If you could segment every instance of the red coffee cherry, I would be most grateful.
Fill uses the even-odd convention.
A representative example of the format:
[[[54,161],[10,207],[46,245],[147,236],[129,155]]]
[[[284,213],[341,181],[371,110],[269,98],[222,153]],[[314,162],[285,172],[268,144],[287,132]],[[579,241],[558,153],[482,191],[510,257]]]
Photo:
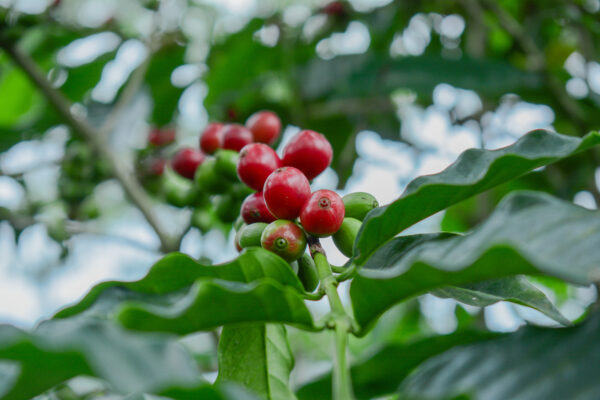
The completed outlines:
[[[291,167],[283,167],[275,170],[265,181],[263,192],[264,199],[269,210],[276,218],[292,220],[298,217],[303,206],[306,201],[310,196],[311,191],[309,182],[305,175],[298,169]]]
[[[205,158],[204,154],[197,150],[192,148],[183,148],[176,153],[173,158],[171,162],[173,169],[177,172],[182,176],[189,179],[193,179],[195,172],[199,165],[201,165]]]
[[[253,136],[251,131],[245,127],[241,125],[237,124],[227,124],[223,129],[223,148],[226,149],[237,151],[239,152],[244,146],[253,142]]]
[[[330,190],[318,190],[311,195],[302,208],[300,215],[300,221],[304,229],[309,233],[316,236],[328,236],[337,232],[342,224],[345,213],[345,208],[342,198],[336,193]]]
[[[290,262],[294,261],[301,257],[305,251],[307,243],[305,234],[299,226],[291,221],[285,220],[278,220],[269,224],[264,230],[261,237],[261,246],[265,249],[270,251]]]
[[[279,136],[281,129],[281,122],[278,116],[274,112],[268,111],[260,111],[251,115],[246,122],[246,127],[252,132],[255,142],[270,144],[274,142]]]
[[[250,224],[257,222],[264,222],[269,223],[275,221],[276,219],[267,208],[262,192],[256,192],[246,197],[241,207],[241,214],[245,223]]]
[[[159,147],[167,145],[175,141],[176,132],[173,128],[167,129],[162,129],[154,127],[150,132],[148,136],[148,143],[153,146]]]
[[[161,176],[163,173],[167,163],[167,160],[161,157],[150,160],[149,169],[150,174],[157,176]]]
[[[244,147],[241,151],[239,161],[237,165],[237,174],[241,181],[253,189],[258,191],[262,191],[266,179],[273,171],[282,166],[281,160],[273,149],[267,145],[262,143],[252,143]]]
[[[282,160],[284,165],[297,168],[303,172],[310,181],[324,171],[331,163],[333,155],[333,151],[331,146],[327,139],[321,134],[310,130],[302,130],[284,147]]]
[[[203,152],[207,154],[213,154],[217,150],[223,147],[223,124],[219,123],[209,123],[202,133],[200,137],[200,147]]]

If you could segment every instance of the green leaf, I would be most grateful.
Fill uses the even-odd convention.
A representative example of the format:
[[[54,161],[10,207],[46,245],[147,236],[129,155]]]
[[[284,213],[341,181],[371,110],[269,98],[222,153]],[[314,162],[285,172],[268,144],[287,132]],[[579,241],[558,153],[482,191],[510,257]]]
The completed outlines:
[[[284,322],[307,330],[316,330],[311,315],[305,304],[302,296],[295,290],[267,278],[246,284],[205,278],[199,279],[186,295],[140,297],[136,300],[123,303],[116,314],[117,320],[126,327],[134,330],[171,332],[181,334],[185,334],[203,330],[208,330],[223,325],[245,322]]]
[[[194,387],[189,387],[185,388],[179,387],[167,389],[160,392],[160,395],[164,397],[176,400],[240,400],[257,400],[257,397],[238,385],[229,383],[225,384],[215,385],[204,384]],[[148,397],[140,396],[139,400],[144,400]],[[137,400],[139,399],[128,399],[126,400]]]
[[[436,296],[444,298],[452,298],[460,302],[473,306],[484,307],[500,301],[507,301],[534,308],[549,317],[563,325],[570,325],[570,321],[563,316],[554,306],[544,293],[533,285],[524,276],[514,276],[505,278],[497,279],[465,285],[461,287],[451,286],[437,289],[432,292]]]
[[[600,363],[600,346],[597,341],[600,336],[600,317],[597,313],[578,326],[558,329],[542,328],[527,326],[514,333],[495,340],[455,348],[427,361],[421,366],[405,381],[400,390],[404,398],[433,399],[446,399],[464,395],[471,399],[501,400],[510,399],[532,400],[559,399],[596,399],[600,390],[600,382],[597,378],[597,367]]]
[[[154,104],[152,115],[152,122],[160,126],[166,125],[172,121],[174,112],[177,107],[183,88],[175,87],[171,82],[171,73],[178,67],[184,64],[185,48],[176,44],[173,44],[162,49],[153,55],[146,76],[146,81],[150,88]]]
[[[351,375],[355,394],[358,399],[369,399],[385,395],[394,392],[402,380],[415,368],[428,359],[449,350],[454,347],[463,345],[496,337],[497,334],[481,331],[462,331],[447,335],[431,337],[404,344],[388,344],[382,347],[370,357],[352,366]],[[299,400],[326,400],[332,398],[331,387],[331,373],[301,387],[297,393]]]
[[[4,373],[0,373],[0,396],[4,399],[29,399],[68,379],[80,375],[94,376],[105,380],[116,390],[123,393],[138,392],[153,392],[176,385],[188,386],[199,381],[199,375],[193,359],[183,348],[168,336],[155,334],[137,334],[124,331],[113,324],[82,318],[63,320],[55,320],[44,322],[34,332],[29,333],[7,325],[0,326],[0,366],[4,364]]]
[[[296,398],[289,386],[289,376],[294,364],[293,355],[289,346],[285,326],[277,324],[248,324],[224,327],[219,342],[219,374],[217,382],[234,382],[242,385],[256,394],[262,399],[271,400],[283,400]]]
[[[358,322],[364,329],[391,306],[410,297],[450,285],[457,286],[522,274],[547,274],[578,284],[589,284],[597,280],[600,275],[600,212],[582,208],[543,193],[533,192],[512,192],[500,204],[488,219],[471,233],[463,236],[449,237],[445,235],[421,235],[395,238],[381,249],[382,256],[377,253],[365,268],[361,269],[351,285],[350,292],[355,316]]]
[[[2,93],[0,100],[0,129],[19,128],[14,125],[25,125],[32,120],[36,120],[43,111],[43,107],[44,103],[43,99],[29,79],[19,68],[6,65],[3,66],[0,76],[0,93]],[[1,57],[0,60],[5,59],[5,57]]]
[[[512,179],[541,166],[545,165],[587,149],[600,143],[600,134],[594,131],[583,138],[570,137],[543,130],[529,132],[513,145],[497,150],[470,149],[464,152],[456,162],[440,173],[417,178],[410,183],[401,197],[389,205],[371,211],[364,222],[355,244],[355,262],[360,265],[364,264],[373,253],[400,232],[417,222],[467,198]]]
[[[199,278],[208,277],[237,282],[251,282],[258,279],[269,277],[286,286],[303,293],[303,288],[301,283],[290,267],[288,263],[276,255],[261,248],[246,249],[236,260],[220,265],[202,265],[188,256],[178,253],[169,254],[155,264],[143,279],[133,282],[110,281],[101,283],[90,290],[88,294],[78,303],[62,310],[56,314],[55,318],[65,318],[82,312],[91,307],[101,294],[111,288],[118,288],[127,289],[131,292],[154,295],[159,295],[180,290],[190,286]]]

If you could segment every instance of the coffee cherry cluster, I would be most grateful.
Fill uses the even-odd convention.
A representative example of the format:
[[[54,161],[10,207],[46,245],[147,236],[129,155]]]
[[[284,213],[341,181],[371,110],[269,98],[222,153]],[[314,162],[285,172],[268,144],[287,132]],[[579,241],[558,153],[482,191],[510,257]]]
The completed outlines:
[[[260,246],[277,254],[292,264],[306,255],[307,235],[322,237],[334,235],[334,239],[340,249],[347,255],[351,255],[352,243],[357,231],[353,222],[354,218],[345,218],[346,206],[343,199],[332,190],[319,190],[311,192],[310,181],[318,176],[331,164],[333,153],[331,145],[322,134],[309,130],[303,130],[293,137],[284,148],[281,159],[275,151],[264,143],[251,143],[242,148],[237,166],[237,174],[241,181],[257,192],[250,195],[243,201],[241,213],[244,223],[237,229],[236,244],[238,250],[253,246]],[[353,216],[357,216],[352,204],[350,210]],[[308,265],[306,259],[303,264]]]

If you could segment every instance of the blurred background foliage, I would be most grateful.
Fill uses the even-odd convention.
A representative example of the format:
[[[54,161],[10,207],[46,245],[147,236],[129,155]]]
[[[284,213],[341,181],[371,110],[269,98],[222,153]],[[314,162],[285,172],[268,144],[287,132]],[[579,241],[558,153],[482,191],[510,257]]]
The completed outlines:
[[[283,142],[300,127],[321,131],[332,143],[335,155],[332,167],[316,185],[373,192],[384,204],[399,196],[406,184],[417,175],[438,172],[469,147],[497,148],[511,143],[530,129],[547,128],[578,137],[600,126],[599,0],[505,0],[415,1],[365,0],[340,1],[170,0],[0,0],[0,320],[27,326],[79,297],[100,279],[137,279],[165,249],[179,249],[196,257],[218,262],[235,257],[229,227],[209,218],[207,230],[190,227],[191,210],[170,206],[150,170],[153,160],[166,158],[183,145],[197,146],[198,135],[209,121],[241,122],[260,108],[277,111],[286,127]],[[351,343],[357,359],[383,342],[400,343],[483,323],[493,330],[513,330],[525,321],[552,324],[539,313],[503,303],[482,311],[428,295],[393,309],[367,338]],[[596,150],[553,165],[459,204],[411,229],[422,233],[430,230],[467,231],[487,216],[504,195],[513,190],[527,188],[551,192],[591,209],[600,203],[600,153]],[[294,377],[297,383],[329,367],[323,336],[293,332],[292,344],[299,355]],[[595,288],[577,288],[549,279],[537,279],[533,282],[553,298],[565,316],[575,320],[596,296]],[[176,142],[160,150],[149,147],[146,137],[153,127],[176,129]],[[215,367],[215,354],[209,335],[189,340],[201,363]],[[167,248],[157,227],[174,240]],[[331,248],[339,264],[345,260]]]

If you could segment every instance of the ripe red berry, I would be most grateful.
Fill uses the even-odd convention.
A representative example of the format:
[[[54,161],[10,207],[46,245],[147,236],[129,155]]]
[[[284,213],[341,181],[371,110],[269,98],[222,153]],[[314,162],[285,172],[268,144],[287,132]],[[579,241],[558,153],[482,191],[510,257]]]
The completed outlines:
[[[251,131],[245,127],[241,125],[237,124],[227,124],[223,129],[223,148],[225,149],[237,151],[239,152],[244,146],[253,142],[253,136]]]
[[[148,143],[154,146],[158,147],[166,145],[171,143],[175,141],[176,133],[175,129],[167,129],[153,128],[150,132],[148,136]]]
[[[342,198],[336,193],[330,190],[318,190],[311,195],[302,208],[300,215],[300,221],[304,229],[309,233],[316,236],[328,236],[337,232],[342,224],[345,214],[345,208]]]
[[[256,222],[264,222],[269,223],[275,221],[276,219],[267,208],[262,192],[257,192],[246,197],[241,207],[241,214],[243,219],[248,225]]]
[[[278,138],[281,130],[281,122],[278,116],[274,112],[268,111],[260,111],[251,115],[246,122],[246,127],[252,132],[255,142],[271,144]]]
[[[218,149],[223,147],[223,124],[219,123],[209,123],[202,133],[200,137],[200,147],[203,152],[207,154],[213,154]]]
[[[239,161],[237,165],[237,174],[241,181],[254,190],[262,191],[266,179],[273,171],[282,166],[281,160],[274,150],[266,144],[260,143],[252,143],[244,147],[241,151]]]
[[[157,176],[161,176],[163,174],[166,164],[167,163],[165,159],[161,157],[158,158],[150,160],[149,169],[150,174]]]
[[[263,191],[264,199],[269,210],[276,218],[292,220],[298,217],[303,206],[306,201],[310,196],[311,191],[309,182],[305,175],[298,169],[291,167],[283,167],[276,170],[270,175],[265,182]]]
[[[296,260],[301,257],[305,251],[307,243],[305,234],[299,226],[291,221],[285,220],[278,220],[269,224],[263,231],[261,238],[261,245],[263,248],[273,252],[289,262]]]
[[[333,155],[333,151],[331,146],[327,139],[321,134],[310,130],[302,130],[284,147],[282,160],[284,165],[297,168],[303,172],[309,180],[313,179],[325,170],[331,163]]]
[[[204,154],[197,150],[192,148],[183,148],[176,153],[173,158],[171,163],[174,170],[184,177],[189,179],[193,179],[195,172],[199,165],[201,165],[205,158]]]

